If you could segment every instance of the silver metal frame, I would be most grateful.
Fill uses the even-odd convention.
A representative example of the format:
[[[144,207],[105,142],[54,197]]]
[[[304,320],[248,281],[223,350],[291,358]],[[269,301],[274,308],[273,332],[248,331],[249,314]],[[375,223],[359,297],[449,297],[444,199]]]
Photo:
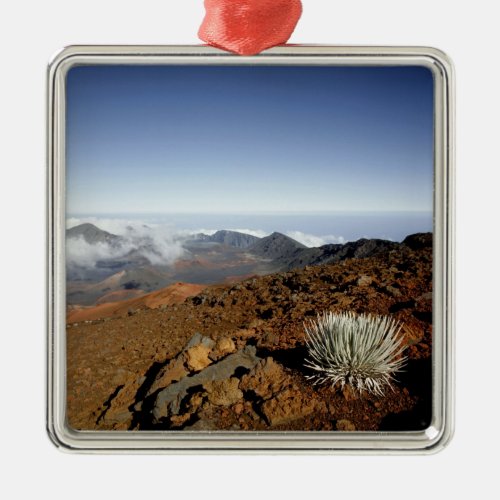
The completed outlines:
[[[275,48],[257,56],[242,57],[204,46],[75,46],[64,49],[52,59],[48,71],[47,132],[48,196],[48,246],[47,291],[48,303],[47,348],[47,428],[49,436],[55,445],[66,451],[94,453],[105,452],[152,453],[156,452],[233,453],[304,453],[369,454],[431,453],[441,450],[452,437],[454,425],[454,327],[453,323],[454,249],[454,80],[452,63],[446,55],[436,49],[421,47],[359,47],[289,46]],[[67,71],[75,65],[133,65],[316,65],[383,66],[413,65],[424,66],[432,70],[435,87],[435,158],[433,336],[433,414],[431,424],[425,431],[397,432],[266,432],[120,431],[75,431],[67,425],[66,415],[65,260],[65,84]]]

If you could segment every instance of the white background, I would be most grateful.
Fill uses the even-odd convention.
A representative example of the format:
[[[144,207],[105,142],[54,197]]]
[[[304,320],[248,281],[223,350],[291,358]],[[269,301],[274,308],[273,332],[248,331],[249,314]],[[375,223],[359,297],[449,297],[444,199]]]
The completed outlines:
[[[2,461],[0,488],[3,498],[113,498],[268,498],[275,495],[285,498],[445,498],[492,498],[497,495],[499,412],[498,396],[500,331],[498,319],[500,277],[498,270],[499,226],[498,222],[499,108],[498,17],[493,0],[462,2],[454,0],[327,0],[303,0],[304,14],[291,43],[431,45],[440,48],[453,57],[457,72],[457,295],[457,408],[456,435],[450,446],[438,455],[425,457],[255,457],[87,456],[63,454],[50,444],[44,430],[44,241],[45,67],[51,55],[68,44],[197,44],[196,32],[203,15],[202,0],[86,0],[82,2],[67,0],[6,1],[0,7],[1,66],[0,95],[1,283],[1,432],[0,446]]]

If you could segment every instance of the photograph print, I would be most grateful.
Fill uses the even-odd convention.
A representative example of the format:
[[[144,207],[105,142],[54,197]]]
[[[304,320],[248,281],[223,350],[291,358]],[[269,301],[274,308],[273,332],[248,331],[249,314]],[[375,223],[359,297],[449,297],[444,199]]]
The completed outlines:
[[[434,153],[434,85],[432,72],[424,66],[188,65],[124,65],[98,64],[71,67],[66,79],[66,412],[68,425],[76,431],[413,431],[427,429],[432,417]]]

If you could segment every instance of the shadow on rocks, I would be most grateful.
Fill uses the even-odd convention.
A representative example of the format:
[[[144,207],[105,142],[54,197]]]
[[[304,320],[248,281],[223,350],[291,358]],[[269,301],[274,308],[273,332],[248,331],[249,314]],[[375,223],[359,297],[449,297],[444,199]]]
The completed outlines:
[[[405,370],[398,375],[398,385],[407,388],[411,396],[417,397],[417,404],[409,411],[405,411],[398,413],[392,413],[384,417],[380,425],[379,431],[417,431],[426,429],[430,424],[432,416],[432,360],[430,356],[429,358],[416,360],[410,360]]]
[[[287,368],[301,372],[305,375],[308,375],[312,372],[304,366],[305,361],[308,355],[308,351],[306,346],[299,346],[289,349],[274,349],[263,348],[257,349],[257,355],[262,358],[272,357],[277,362]]]

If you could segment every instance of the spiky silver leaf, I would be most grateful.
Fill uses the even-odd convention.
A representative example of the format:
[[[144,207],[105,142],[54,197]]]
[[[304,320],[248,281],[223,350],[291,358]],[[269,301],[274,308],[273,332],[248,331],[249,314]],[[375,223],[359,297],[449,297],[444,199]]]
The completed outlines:
[[[334,386],[339,384],[342,388],[347,384],[361,392],[366,391],[383,397],[385,387],[390,387],[395,373],[401,370],[407,359],[401,355],[404,349],[402,336],[399,336],[401,326],[392,317],[361,314],[357,315],[351,312],[339,313],[326,312],[304,325],[309,356],[304,365],[318,373],[308,377],[318,383],[330,382]]]

